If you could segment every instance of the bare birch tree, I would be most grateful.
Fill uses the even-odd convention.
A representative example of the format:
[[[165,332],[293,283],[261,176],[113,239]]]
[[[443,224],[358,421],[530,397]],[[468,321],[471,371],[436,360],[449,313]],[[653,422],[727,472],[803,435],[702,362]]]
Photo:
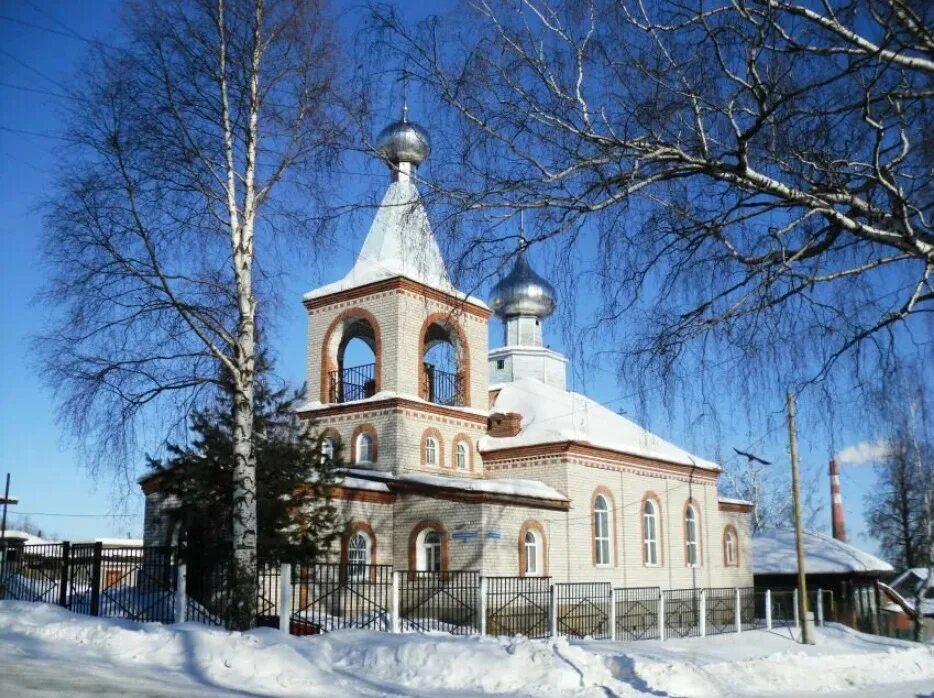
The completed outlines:
[[[95,54],[72,89],[70,147],[63,153],[61,177],[48,205],[45,251],[53,276],[44,296],[52,317],[47,334],[37,342],[48,382],[55,388],[64,422],[91,448],[98,466],[106,462],[123,468],[141,433],[157,439],[186,421],[188,409],[207,395],[223,373],[233,382],[234,442],[232,529],[236,624],[248,628],[254,619],[256,556],[255,462],[253,448],[254,382],[259,298],[269,298],[263,283],[262,244],[271,255],[272,239],[307,210],[307,193],[296,207],[296,180],[311,183],[316,163],[331,156],[338,134],[338,118],[329,108],[337,61],[334,31],[321,4],[304,0],[170,0],[157,3],[139,2],[127,6],[123,24],[126,34]]]
[[[934,129],[934,33],[931,3],[909,0],[799,2],[780,0],[665,1],[600,0],[475,2],[455,22],[436,17],[411,28],[389,9],[375,7],[376,45],[395,53],[419,82],[420,93],[452,113],[445,139],[435,138],[436,155],[428,184],[454,210],[475,214],[466,259],[489,262],[516,228],[501,222],[525,210],[530,241],[563,244],[569,259],[575,246],[590,236],[598,252],[596,266],[568,275],[576,286],[591,278],[604,300],[593,327],[614,340],[628,377],[638,381],[671,376],[690,348],[730,352],[744,368],[754,363],[780,369],[783,382],[823,380],[843,356],[872,366],[909,344],[930,355],[934,259],[931,133]]]

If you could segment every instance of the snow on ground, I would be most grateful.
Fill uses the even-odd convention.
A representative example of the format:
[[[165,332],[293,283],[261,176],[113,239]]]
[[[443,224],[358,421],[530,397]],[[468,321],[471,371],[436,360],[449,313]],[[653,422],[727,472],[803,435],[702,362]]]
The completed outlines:
[[[514,697],[665,696],[883,696],[887,698],[934,695],[934,648],[860,634],[838,626],[819,629],[817,647],[801,647],[784,632],[758,631],[700,639],[659,642],[533,641],[522,638],[457,638],[442,634],[393,634],[364,631],[342,631],[316,637],[292,638],[269,628],[234,634],[193,624],[172,626],[79,616],[50,605],[0,601],[0,695],[23,696],[325,696],[335,698],[354,696],[476,697],[493,695]]]

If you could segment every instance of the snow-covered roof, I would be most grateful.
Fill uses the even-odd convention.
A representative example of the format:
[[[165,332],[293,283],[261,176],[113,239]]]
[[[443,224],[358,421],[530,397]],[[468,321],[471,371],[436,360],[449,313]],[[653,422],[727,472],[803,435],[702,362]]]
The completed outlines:
[[[740,499],[736,498],[731,498],[722,496],[718,496],[718,502],[726,504],[732,504],[748,506],[752,506],[755,504],[747,500]]]
[[[659,437],[584,395],[548,385],[536,379],[524,378],[514,381],[497,385],[498,392],[491,411],[501,413],[514,412],[522,415],[521,429],[515,437],[483,437],[479,444],[481,452],[499,449],[572,441],[629,454],[685,465],[716,470],[720,469],[716,463],[697,457]]]
[[[14,540],[25,545],[36,545],[49,543],[49,541],[43,538],[24,531],[13,529],[5,529],[5,540]]]
[[[805,569],[808,574],[835,574],[885,572],[890,572],[894,569],[886,562],[853,546],[821,533],[806,531],[804,536]],[[752,565],[754,574],[797,574],[795,534],[793,530],[784,529],[757,532],[752,539]]]
[[[477,305],[486,306],[480,299],[469,297],[457,290],[450,281],[443,257],[433,232],[417,188],[411,181],[397,181],[390,184],[380,204],[359,254],[351,270],[341,279],[306,293],[304,299],[309,300],[395,277],[403,277]]]
[[[556,490],[538,481],[531,480],[498,478],[488,479],[477,479],[416,473],[396,474],[382,471],[355,469],[350,469],[346,471],[354,477],[373,478],[389,482],[412,483],[444,488],[483,493],[519,496],[566,502],[568,498]]]
[[[390,488],[384,483],[357,477],[349,476],[344,476],[336,483],[342,486],[353,489],[388,493]]]

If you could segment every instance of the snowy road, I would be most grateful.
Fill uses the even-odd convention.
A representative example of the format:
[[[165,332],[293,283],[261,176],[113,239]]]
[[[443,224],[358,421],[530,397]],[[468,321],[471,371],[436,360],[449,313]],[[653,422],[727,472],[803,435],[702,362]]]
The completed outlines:
[[[837,625],[819,629],[817,646],[799,646],[786,631],[757,631],[672,641],[611,642],[464,637],[441,634],[393,634],[368,631],[341,631],[310,638],[291,638],[269,628],[235,634],[194,624],[170,626],[73,615],[55,606],[0,601],[0,697],[115,696],[164,698],[205,696],[335,698],[478,698],[486,695],[507,698],[641,698],[652,696],[695,698],[934,698],[934,648],[860,634]]]

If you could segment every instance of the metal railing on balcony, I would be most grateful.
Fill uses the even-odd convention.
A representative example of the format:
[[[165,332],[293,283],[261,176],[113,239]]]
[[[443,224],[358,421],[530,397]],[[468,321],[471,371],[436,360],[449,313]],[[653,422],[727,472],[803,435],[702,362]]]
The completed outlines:
[[[329,403],[341,403],[369,398],[375,394],[377,389],[375,375],[375,363],[345,368],[330,372]]]
[[[424,382],[423,393],[430,402],[443,405],[453,406],[464,405],[464,393],[463,376],[459,373],[454,373],[441,370],[437,368],[432,364],[425,362],[424,367]]]

